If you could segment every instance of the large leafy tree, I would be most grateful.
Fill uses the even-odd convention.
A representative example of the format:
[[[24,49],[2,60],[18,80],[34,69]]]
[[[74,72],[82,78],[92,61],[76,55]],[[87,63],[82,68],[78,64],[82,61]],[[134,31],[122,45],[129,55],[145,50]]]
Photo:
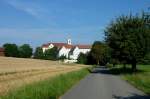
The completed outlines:
[[[19,56],[23,58],[30,58],[32,55],[32,49],[29,44],[23,44],[23,45],[19,47],[19,53],[20,55]]]
[[[19,55],[19,53],[17,45],[15,44],[14,44],[7,43],[3,45],[3,47],[5,50],[5,56],[12,57],[18,57]]]
[[[146,26],[146,24],[144,20],[143,16],[135,16],[129,15],[131,16],[121,16],[119,17],[108,26],[105,31],[106,37],[106,41],[110,48],[112,49],[113,57],[117,58],[120,62],[129,63],[133,64],[132,65],[132,70],[135,71],[136,69],[136,65],[139,60],[141,60],[147,53],[149,49],[150,51],[150,27],[148,26]]]
[[[91,52],[90,52],[93,58],[94,60],[95,58],[95,62],[96,61],[98,65],[105,65],[107,63],[108,59],[108,49],[107,45],[99,41],[95,41],[92,47]]]

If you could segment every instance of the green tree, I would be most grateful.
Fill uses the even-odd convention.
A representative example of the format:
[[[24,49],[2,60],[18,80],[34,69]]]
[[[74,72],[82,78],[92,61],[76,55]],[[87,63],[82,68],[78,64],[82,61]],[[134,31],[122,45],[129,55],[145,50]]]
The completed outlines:
[[[92,47],[91,52],[90,52],[93,58],[94,58],[98,65],[106,65],[106,64],[108,61],[108,49],[107,45],[99,41],[98,41],[94,42],[94,43]]]
[[[34,58],[37,59],[44,59],[44,55],[43,51],[41,47],[37,47],[34,54]]]
[[[150,52],[147,54],[146,54],[144,58],[139,61],[139,64],[143,64],[147,65],[150,64]]]
[[[87,64],[87,54],[81,53],[80,53],[77,60],[77,63],[82,64]]]
[[[136,71],[136,65],[138,61],[144,57],[150,48],[150,27],[147,27],[145,22],[143,16],[135,16],[129,15],[131,16],[122,16],[118,17],[115,21],[111,22],[111,24],[106,28],[105,33],[106,37],[106,41],[110,48],[113,49],[113,52],[116,58],[121,62],[127,63],[131,63],[133,72],[134,71]]]
[[[30,58],[32,55],[32,49],[29,44],[23,44],[23,45],[19,47],[19,56],[23,58]]]
[[[93,57],[91,51],[87,54],[87,64],[90,65],[94,65],[98,63],[96,61]]]
[[[18,57],[19,55],[19,53],[17,45],[15,44],[14,44],[7,43],[3,45],[3,47],[5,50],[5,56],[10,57]]]
[[[113,49],[109,48],[109,63],[114,65],[112,66],[115,67],[118,63],[119,65],[119,61],[117,57],[118,56],[118,52],[117,51],[113,51]]]
[[[57,60],[58,56],[58,51],[57,47],[53,47],[53,48],[46,50],[44,54],[45,55],[45,59],[52,60]]]

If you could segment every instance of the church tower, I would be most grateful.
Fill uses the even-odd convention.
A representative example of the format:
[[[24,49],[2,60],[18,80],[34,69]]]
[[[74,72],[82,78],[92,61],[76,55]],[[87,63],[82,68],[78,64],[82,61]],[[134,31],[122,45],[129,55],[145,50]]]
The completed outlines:
[[[71,38],[67,39],[67,44],[70,45],[71,45],[71,39],[69,39]]]

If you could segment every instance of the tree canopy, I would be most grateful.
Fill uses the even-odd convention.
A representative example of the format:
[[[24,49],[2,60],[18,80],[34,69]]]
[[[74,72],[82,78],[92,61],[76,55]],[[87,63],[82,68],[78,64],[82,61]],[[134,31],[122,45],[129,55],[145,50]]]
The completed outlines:
[[[14,44],[7,43],[3,45],[3,47],[5,50],[5,56],[10,57],[18,57],[19,55],[19,53],[17,45],[15,44]]]
[[[32,55],[32,49],[29,44],[24,44],[20,46],[19,49],[19,56],[23,58],[30,58]]]
[[[95,41],[92,47],[91,52],[90,52],[93,58],[94,60],[95,58],[95,62],[96,61],[98,65],[105,65],[107,63],[108,57],[108,49],[107,45],[99,41]]]
[[[150,49],[150,28],[149,26],[147,27],[145,22],[143,16],[134,16],[131,15],[127,16],[122,16],[118,17],[115,21],[111,22],[111,24],[106,28],[105,33],[106,37],[106,41],[110,48],[112,49],[113,57],[117,58],[120,62],[131,63],[132,65],[132,70],[135,71],[136,69],[136,63],[142,59],[148,52]]]

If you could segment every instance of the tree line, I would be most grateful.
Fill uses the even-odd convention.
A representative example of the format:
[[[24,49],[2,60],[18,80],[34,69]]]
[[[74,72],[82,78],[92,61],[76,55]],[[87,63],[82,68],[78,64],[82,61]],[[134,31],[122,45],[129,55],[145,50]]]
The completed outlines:
[[[132,70],[136,72],[136,64],[150,64],[150,23],[149,24],[146,22],[150,22],[150,20],[150,19],[149,19],[145,21],[144,14],[144,11],[143,14],[134,16],[132,15],[124,15],[120,16],[111,22],[110,23],[105,29],[104,34],[105,32],[105,39],[103,42],[99,41],[95,41],[93,44],[90,52],[86,54],[80,53],[79,57],[78,58],[78,63],[87,64],[95,64],[100,65],[113,64],[114,66],[117,64],[124,64],[124,66],[127,64],[131,64]],[[51,60],[64,59],[67,57],[63,56],[59,58],[58,57],[58,51],[57,47],[53,47],[52,49],[48,49],[44,53],[41,47],[37,47],[34,53],[33,54],[33,50],[29,44],[24,44],[20,46],[18,46],[15,44],[10,44],[8,43],[3,45],[3,46],[5,50],[5,56],[12,57],[16,57],[29,58],[32,56],[37,59],[44,59]]]
[[[136,71],[137,67],[136,64],[150,64],[150,23],[149,24],[146,22],[150,22],[150,20],[150,19],[149,19],[145,21],[144,14],[144,13],[141,15],[134,15],[136,16],[130,15],[124,15],[120,16],[111,22],[106,28],[104,32],[105,32],[105,41],[103,42],[98,41],[94,43],[92,47],[91,52],[86,55],[80,54],[78,59],[79,61],[77,62],[82,63],[89,64],[89,60],[92,64],[104,65],[108,63],[110,63],[114,65],[119,63],[120,64],[124,64],[124,66],[127,64],[131,64],[132,70],[132,71]]]
[[[56,60],[58,59],[57,54],[58,54],[58,50],[57,47],[55,47],[51,49],[49,49],[44,52],[43,51],[41,47],[37,47],[34,53],[33,52],[33,48],[28,44],[24,44],[20,46],[19,46],[15,44],[7,43],[3,45],[4,50],[5,48],[4,54],[5,52],[5,56],[10,57],[26,58],[32,58],[30,57],[37,59],[41,59],[52,60]]]
[[[34,54],[34,58],[36,59],[40,59],[53,60],[58,60],[59,59],[57,55],[58,55],[58,48],[56,47],[50,48],[52,49],[47,49],[44,53],[41,47],[37,47]]]
[[[78,59],[77,58],[78,62],[78,63],[92,65],[90,64],[95,65],[99,65],[104,66],[109,62],[110,58],[110,52],[109,48],[106,44],[105,42],[97,41],[96,40],[93,44],[90,52],[85,54],[84,53],[80,53]]]
[[[7,43],[3,45],[3,47],[5,50],[5,56],[10,57],[15,57],[26,58],[30,58],[32,56],[32,52],[33,50],[29,44],[24,44],[20,46],[18,46],[15,44]]]

